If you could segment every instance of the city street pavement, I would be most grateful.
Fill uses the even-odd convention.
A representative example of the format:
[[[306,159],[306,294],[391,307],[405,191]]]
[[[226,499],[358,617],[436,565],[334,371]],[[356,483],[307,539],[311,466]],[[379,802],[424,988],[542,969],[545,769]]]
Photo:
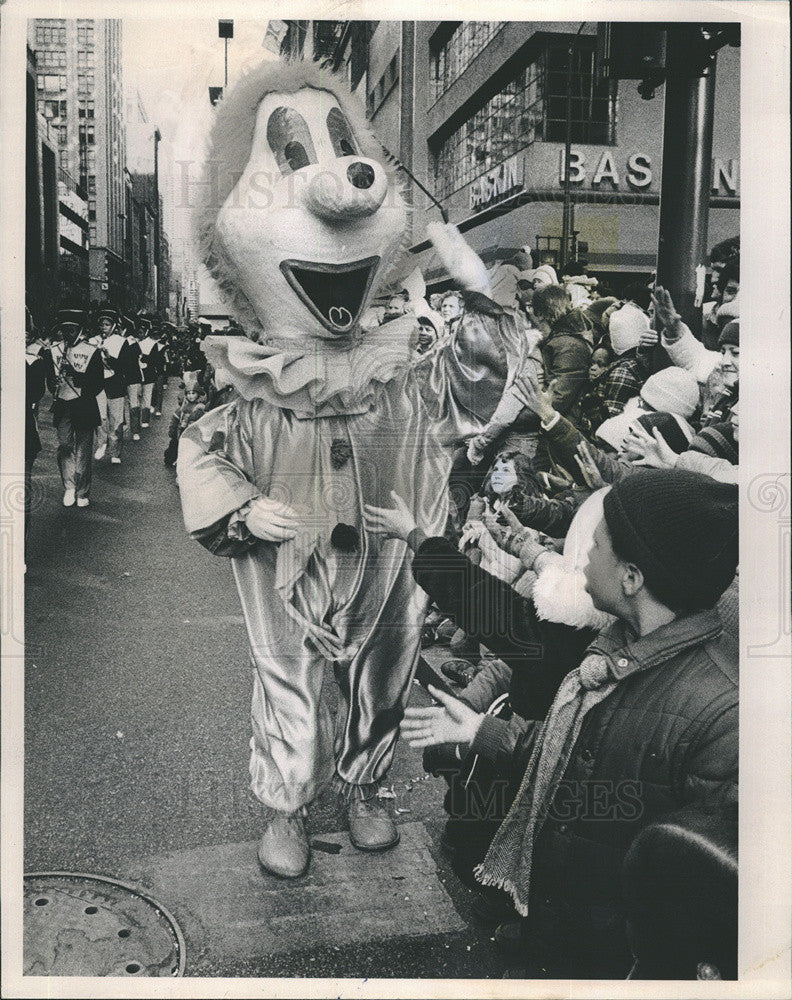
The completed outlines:
[[[125,442],[122,466],[95,462],[90,508],[64,508],[47,396],[39,417],[44,448],[33,469],[36,495],[26,573],[25,871],[78,871],[119,878],[145,887],[176,916],[186,936],[187,976],[501,977],[508,966],[487,929],[472,919],[469,892],[456,878],[439,848],[444,782],[423,774],[420,753],[400,742],[389,779],[404,836],[397,850],[365,856],[349,845],[343,811],[329,795],[311,807],[309,824],[316,859],[308,876],[290,884],[262,875],[255,863],[255,843],[261,827],[260,811],[247,790],[250,676],[243,625],[229,561],[212,556],[184,533],[174,472],[162,464],[168,417],[175,403],[176,379],[171,379],[163,418],[156,418],[139,442]],[[432,649],[427,654],[436,667],[448,652]],[[415,686],[414,703],[427,704],[427,695]]]

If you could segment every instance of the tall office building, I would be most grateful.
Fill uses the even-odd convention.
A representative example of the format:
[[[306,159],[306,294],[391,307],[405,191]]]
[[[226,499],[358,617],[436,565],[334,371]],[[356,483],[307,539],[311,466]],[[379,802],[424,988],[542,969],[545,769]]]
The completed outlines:
[[[95,300],[108,299],[120,305],[123,301],[125,281],[124,242],[126,137],[125,132],[121,59],[122,23],[120,19],[34,19],[29,22],[29,44],[36,54],[36,89],[37,109],[57,131],[59,164],[87,190],[90,234],[90,296]]]

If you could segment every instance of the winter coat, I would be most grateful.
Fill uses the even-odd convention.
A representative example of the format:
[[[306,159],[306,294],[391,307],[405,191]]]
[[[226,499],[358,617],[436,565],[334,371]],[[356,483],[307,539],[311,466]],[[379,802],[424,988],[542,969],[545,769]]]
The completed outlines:
[[[581,310],[572,310],[555,322],[549,334],[542,344],[541,348],[547,383],[556,380],[554,391],[554,406],[561,413],[570,415],[573,422],[578,418],[577,400],[588,378],[588,373],[593,347],[591,326]]]
[[[588,652],[605,656],[615,677],[624,677],[612,693],[588,712],[548,816],[539,831],[534,847],[529,922],[541,935],[546,929],[550,912],[568,926],[573,922],[592,931],[597,923],[610,927],[602,947],[617,947],[612,928],[621,924],[621,866],[629,846],[640,829],[692,803],[702,808],[738,798],[738,649],[733,640],[725,635],[717,610],[706,610],[683,616],[641,638],[630,635],[626,623],[619,621],[596,637]],[[513,762],[522,773],[527,767],[539,723],[530,724]],[[603,921],[603,913],[614,917]]]
[[[558,599],[550,598],[539,613],[533,599],[522,596],[508,584],[475,565],[446,538],[434,537],[422,540],[413,559],[412,570],[415,581],[432,599],[443,613],[453,617],[458,627],[499,656],[512,671],[510,686],[510,702],[513,712],[525,719],[543,718],[563,677],[579,663],[585,649],[607,618],[578,616],[581,602],[558,588]],[[512,748],[505,740],[504,722],[493,718],[481,726],[475,750],[485,752],[500,768],[509,769]],[[551,584],[549,594],[557,589]]]

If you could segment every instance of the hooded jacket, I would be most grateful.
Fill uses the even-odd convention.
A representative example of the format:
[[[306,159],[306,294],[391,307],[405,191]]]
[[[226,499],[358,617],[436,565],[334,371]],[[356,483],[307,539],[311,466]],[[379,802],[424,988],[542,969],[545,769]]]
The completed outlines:
[[[557,320],[541,347],[547,382],[556,381],[554,392],[554,405],[558,411],[570,417],[574,422],[577,418],[577,400],[588,379],[588,373],[593,347],[593,338],[590,324],[582,311],[573,309]]]

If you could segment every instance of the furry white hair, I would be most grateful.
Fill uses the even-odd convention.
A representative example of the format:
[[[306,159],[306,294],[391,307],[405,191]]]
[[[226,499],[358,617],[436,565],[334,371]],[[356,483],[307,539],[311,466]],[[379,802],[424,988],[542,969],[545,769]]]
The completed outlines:
[[[202,179],[202,190],[212,193],[194,210],[193,223],[198,246],[205,265],[225,296],[236,315],[252,339],[258,339],[259,322],[251,305],[236,281],[234,264],[224,253],[220,240],[216,239],[216,222],[219,211],[233,190],[250,157],[259,102],[269,93],[294,93],[306,87],[326,91],[334,96],[350,124],[364,156],[378,161],[384,168],[390,187],[395,187],[410,209],[409,201],[404,198],[404,184],[369,125],[359,100],[350,92],[346,79],[323,63],[299,60],[265,61],[245,73],[218,105],[208,139]],[[409,225],[395,262],[408,245]]]

